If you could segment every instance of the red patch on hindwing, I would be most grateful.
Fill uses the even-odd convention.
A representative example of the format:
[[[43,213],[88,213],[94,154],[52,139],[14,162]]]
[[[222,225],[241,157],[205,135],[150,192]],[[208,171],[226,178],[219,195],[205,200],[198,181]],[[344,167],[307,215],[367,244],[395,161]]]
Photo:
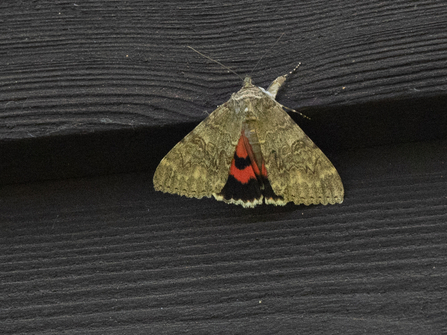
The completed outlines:
[[[253,207],[263,202],[264,197],[267,203],[274,204],[281,204],[282,197],[278,197],[273,191],[267,178],[267,172],[263,158],[262,163],[261,172],[258,166],[251,146],[248,139],[242,131],[237,145],[233,159],[231,163],[228,179],[224,187],[219,194],[215,195],[216,199],[231,203],[239,204],[245,207]]]
[[[254,165],[249,152],[252,151],[251,147],[248,142],[249,141],[243,133],[238,142],[233,160],[232,161],[229,174],[242,184],[247,184],[251,179],[256,180],[256,176],[259,175],[259,170],[255,162]],[[244,138],[248,140],[247,141],[244,140]]]

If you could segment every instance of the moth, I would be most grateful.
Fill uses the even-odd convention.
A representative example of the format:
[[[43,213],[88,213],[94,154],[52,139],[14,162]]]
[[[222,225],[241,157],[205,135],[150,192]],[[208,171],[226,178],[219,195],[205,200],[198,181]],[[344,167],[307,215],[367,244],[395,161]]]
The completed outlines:
[[[249,76],[245,77],[241,90],[232,94],[230,99],[215,110],[168,152],[158,165],[153,178],[154,190],[196,198],[211,197],[224,202],[252,208],[263,203],[282,206],[290,202],[307,205],[316,204],[334,204],[343,202],[344,190],[340,176],[331,162],[284,110],[285,107],[275,100],[278,91],[287,79],[287,74],[275,79],[267,89],[255,86]]]

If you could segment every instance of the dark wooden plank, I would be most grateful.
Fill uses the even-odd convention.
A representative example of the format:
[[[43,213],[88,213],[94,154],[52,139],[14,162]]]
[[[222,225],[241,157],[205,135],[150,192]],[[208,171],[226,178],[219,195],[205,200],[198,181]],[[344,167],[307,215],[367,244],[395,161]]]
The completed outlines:
[[[66,180],[0,187],[0,321],[2,333],[79,334],[217,333],[296,334],[436,334],[445,333],[447,259],[445,246],[446,218],[446,141],[434,141],[447,137],[446,54],[446,2],[436,1],[416,2],[338,1],[312,3],[252,1],[212,2],[82,1],[0,2],[0,184],[59,178]],[[346,186],[346,201],[340,206],[327,206],[244,209],[207,199],[190,199],[153,192],[150,173],[164,154],[203,118],[241,86],[238,78],[187,49],[189,44],[245,75],[283,32],[282,39],[253,72],[254,82],[264,87],[278,75],[288,72],[299,60],[304,64],[279,94],[278,100],[288,107],[301,108],[312,120],[293,116],[335,164]],[[73,180],[67,178],[140,170],[148,173]]]
[[[394,334],[440,334],[446,330],[447,296],[447,238],[446,164],[437,158],[444,152],[447,141],[407,144],[349,152],[337,162],[346,188],[345,203],[334,206],[265,206],[249,210],[208,199],[198,200],[153,192],[150,175],[140,174],[6,186],[0,189],[0,322],[3,334],[22,333],[45,334],[176,334],[180,333],[203,334]]]
[[[0,184],[145,170],[151,169],[172,146],[219,104],[223,103],[241,84],[237,77],[186,48],[189,44],[243,74],[250,73],[261,56],[266,55],[253,73],[255,83],[265,87],[274,78],[289,71],[300,61],[303,65],[279,94],[278,100],[286,106],[300,109],[311,117],[311,122],[293,115],[311,138],[325,151],[411,141],[447,138],[447,95],[446,39],[447,3],[438,1],[414,2],[344,1],[301,3],[294,2],[234,1],[226,4],[201,2],[113,2],[89,1],[77,2],[47,1],[17,3],[9,1],[0,5]],[[273,50],[265,54],[282,33],[286,33]]]
[[[136,128],[199,121],[240,87],[240,81],[233,75],[189,50],[185,46],[192,45],[242,74],[249,73],[257,61],[281,34],[286,33],[278,44],[267,54],[253,74],[256,83],[265,87],[274,78],[289,71],[300,61],[303,65],[278,98],[292,108],[354,105],[387,100],[424,98],[428,96],[444,96],[447,89],[446,44],[447,3],[441,1],[411,2],[401,0],[390,2],[372,1],[319,1],[310,3],[253,1],[235,1],[224,4],[199,1],[179,2],[153,2],[139,1],[127,2],[85,1],[78,3],[59,1],[43,1],[20,4],[8,1],[1,4],[0,67],[0,125],[0,139],[18,139]]]

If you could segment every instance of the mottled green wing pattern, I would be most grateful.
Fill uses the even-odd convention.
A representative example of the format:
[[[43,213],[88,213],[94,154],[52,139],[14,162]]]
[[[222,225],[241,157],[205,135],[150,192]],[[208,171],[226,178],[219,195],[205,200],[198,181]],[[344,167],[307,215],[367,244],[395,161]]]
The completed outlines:
[[[219,193],[224,186],[228,178],[229,169],[241,131],[242,123],[242,116],[230,109],[231,103],[227,102],[219,107],[178,143],[161,161],[155,172],[153,180],[155,190],[197,198],[210,197],[215,193]]]
[[[260,138],[261,149],[264,158],[269,180],[273,190],[276,194],[283,197],[285,202],[308,205],[313,204],[334,204],[343,202],[344,190],[340,176],[330,161],[323,153],[281,107],[276,101],[269,99],[268,107],[264,102],[264,108],[257,108],[258,120],[258,127],[257,131]]]

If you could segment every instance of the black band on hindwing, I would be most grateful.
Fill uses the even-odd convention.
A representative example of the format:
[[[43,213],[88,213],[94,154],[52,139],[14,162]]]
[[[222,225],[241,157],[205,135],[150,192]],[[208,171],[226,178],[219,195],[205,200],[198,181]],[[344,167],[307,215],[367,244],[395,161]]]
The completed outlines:
[[[235,167],[240,170],[242,170],[249,166],[251,166],[251,161],[249,156],[248,156],[244,158],[237,156],[236,152],[234,155],[234,157]]]

